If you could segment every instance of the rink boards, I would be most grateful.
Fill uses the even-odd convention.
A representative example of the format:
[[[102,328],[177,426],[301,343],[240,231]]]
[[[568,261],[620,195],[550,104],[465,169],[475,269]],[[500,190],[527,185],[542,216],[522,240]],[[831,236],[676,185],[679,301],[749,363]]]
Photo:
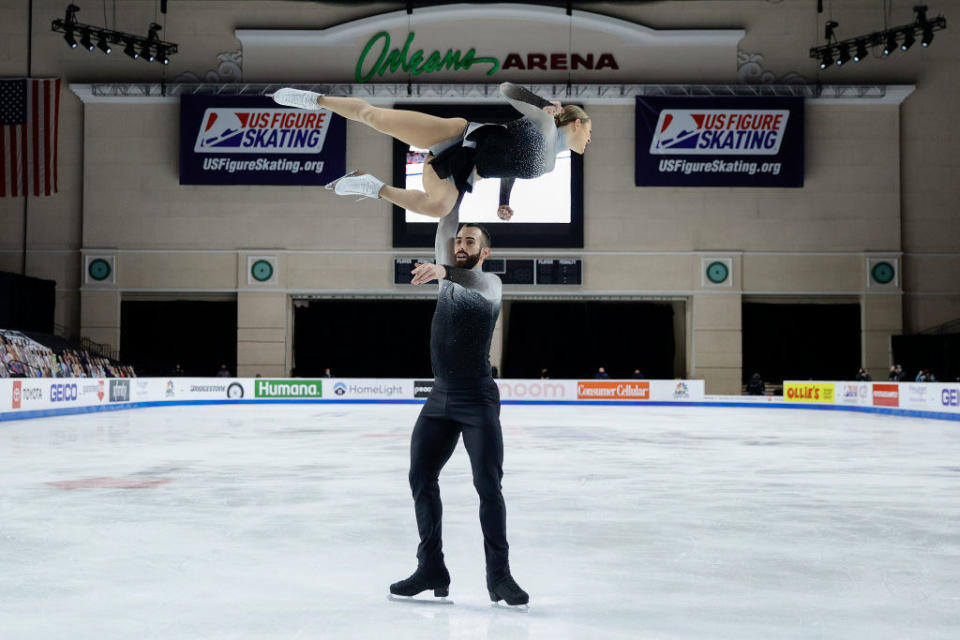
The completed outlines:
[[[300,403],[422,403],[432,390],[432,379],[374,379],[352,378],[297,379],[231,378],[142,378],[120,379],[72,378],[0,379],[0,421],[95,411],[192,404]],[[590,405],[663,405],[744,406],[843,410],[960,420],[960,383],[845,382],[841,381],[784,381],[784,396],[729,396],[705,395],[703,380],[559,380],[497,379],[503,404]]]

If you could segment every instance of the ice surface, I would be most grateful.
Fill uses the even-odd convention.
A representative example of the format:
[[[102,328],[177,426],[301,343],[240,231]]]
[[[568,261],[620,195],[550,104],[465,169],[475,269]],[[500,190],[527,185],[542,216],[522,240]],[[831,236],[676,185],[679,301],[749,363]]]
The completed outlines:
[[[576,638],[960,638],[960,427],[951,422],[838,412],[736,408],[573,406],[504,406],[502,415],[506,453],[504,484],[513,575],[532,598],[529,613],[492,609],[486,592],[478,504],[462,445],[441,474],[445,544],[454,607],[392,603],[386,599],[388,584],[408,576],[415,568],[416,528],[407,480],[409,436],[419,405],[241,405],[216,407],[172,407],[0,423],[0,638],[376,638]]]

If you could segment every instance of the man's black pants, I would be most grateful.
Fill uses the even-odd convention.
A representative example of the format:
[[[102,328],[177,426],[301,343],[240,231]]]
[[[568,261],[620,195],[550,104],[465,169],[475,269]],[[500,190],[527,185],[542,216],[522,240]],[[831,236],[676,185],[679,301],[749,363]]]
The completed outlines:
[[[474,484],[480,499],[479,515],[484,541],[488,581],[495,582],[509,574],[505,505],[501,491],[503,444],[499,418],[500,406],[499,390],[491,377],[462,380],[435,380],[433,389],[422,409],[412,434],[409,480],[413,496],[420,539],[417,555],[419,566],[431,568],[443,562],[441,532],[442,507],[438,481],[439,473],[454,451],[461,432],[471,462]]]

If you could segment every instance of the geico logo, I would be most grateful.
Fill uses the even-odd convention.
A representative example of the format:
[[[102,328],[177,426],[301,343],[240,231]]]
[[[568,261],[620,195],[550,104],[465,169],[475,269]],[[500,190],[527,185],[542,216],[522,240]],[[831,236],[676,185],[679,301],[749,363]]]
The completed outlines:
[[[22,391],[22,400],[38,400],[42,399],[42,388],[24,388]]]
[[[497,384],[503,398],[561,398],[565,397],[565,390],[563,384],[551,383],[512,383],[498,382]]]
[[[50,402],[64,402],[77,400],[78,394],[78,389],[76,384],[53,384],[50,388]]]
[[[950,388],[946,389],[943,389],[941,396],[942,404],[944,406],[951,406],[953,407],[960,406],[960,389],[956,388]]]

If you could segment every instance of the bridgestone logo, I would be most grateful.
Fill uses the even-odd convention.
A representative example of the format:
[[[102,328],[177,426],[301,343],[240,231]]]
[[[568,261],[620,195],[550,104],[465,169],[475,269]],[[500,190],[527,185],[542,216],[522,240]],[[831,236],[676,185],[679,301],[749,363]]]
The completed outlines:
[[[255,397],[260,398],[322,398],[322,381],[316,380],[291,381],[287,380],[257,380],[255,387]]]

